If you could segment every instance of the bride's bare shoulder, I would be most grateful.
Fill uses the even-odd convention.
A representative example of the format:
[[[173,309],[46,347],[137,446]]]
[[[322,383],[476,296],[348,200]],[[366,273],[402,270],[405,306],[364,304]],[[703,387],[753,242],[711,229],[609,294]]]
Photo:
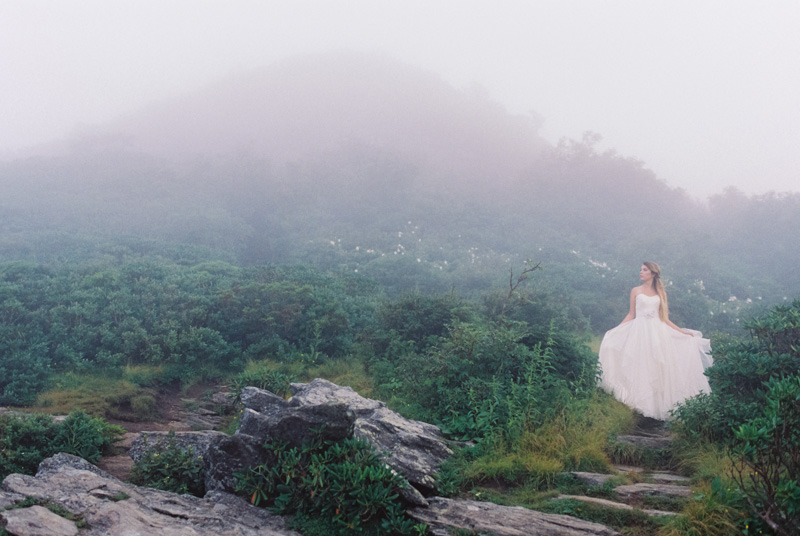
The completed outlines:
[[[644,290],[643,286],[636,286],[638,287],[634,287],[631,291],[631,296],[634,297],[643,292]]]

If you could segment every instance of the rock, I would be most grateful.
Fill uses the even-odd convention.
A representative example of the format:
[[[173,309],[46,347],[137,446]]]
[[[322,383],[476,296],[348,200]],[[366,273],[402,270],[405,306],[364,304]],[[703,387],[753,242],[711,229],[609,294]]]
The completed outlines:
[[[245,407],[262,414],[268,414],[275,410],[283,409],[289,406],[289,403],[281,397],[267,390],[260,389],[255,387],[246,387],[242,389],[240,398],[242,403]]]
[[[306,384],[298,383],[291,383],[290,387],[293,394],[291,401],[292,405],[298,406],[303,405],[318,405],[326,403],[337,402],[345,403],[358,417],[366,417],[376,410],[387,406],[384,402],[366,398],[359,395],[351,387],[341,386],[320,378]]]
[[[227,392],[215,392],[211,398],[211,402],[214,406],[232,409],[234,406],[234,402],[233,404],[234,397],[233,393]]]
[[[202,499],[187,495],[179,495],[124,483],[99,471],[87,470],[84,464],[75,461],[75,468],[68,457],[56,461],[46,460],[43,464],[45,469],[34,477],[16,474],[9,475],[2,484],[3,496],[14,494],[59,506],[85,521],[85,527],[80,529],[80,534],[87,536],[136,536],[144,534],[163,536],[258,536],[301,536],[286,528],[284,520],[263,509],[252,506],[242,499],[221,491],[212,492]],[[11,532],[20,536],[38,533],[28,532]],[[10,512],[17,512],[21,510],[10,510],[3,513],[4,517]],[[59,532],[44,532],[40,534],[62,534]],[[34,514],[46,515],[39,511]]]
[[[623,510],[634,510],[634,507],[630,505],[600,498],[584,496],[564,495],[559,495],[556,499],[569,499],[597,505],[602,507]],[[648,509],[641,510],[648,515],[653,517],[668,516],[673,516],[678,514],[676,512],[672,512]]]
[[[611,536],[620,534],[603,525],[582,520],[563,515],[547,514],[520,507],[510,507],[497,505],[492,503],[434,497],[429,499],[429,508],[417,507],[409,510],[409,515],[419,522],[427,523],[436,535],[450,534],[453,528],[488,536]]]
[[[349,387],[343,387],[322,379],[316,379],[306,384],[291,383],[293,395],[289,402],[292,407],[320,405],[337,402],[346,404],[356,416],[354,437],[369,441],[380,452],[385,453],[387,464],[403,476],[416,488],[427,494],[435,493],[436,485],[435,476],[444,460],[453,454],[438,427],[424,422],[410,420],[387,408],[385,403],[365,398],[359,395]],[[405,493],[404,498],[418,505],[421,496]]]
[[[24,496],[16,493],[0,491],[0,510],[4,510],[24,500],[25,498]]]
[[[368,416],[357,419],[355,429],[355,437],[369,441],[380,452],[385,453],[387,463],[416,487],[421,489],[424,493],[433,493],[436,489],[435,475],[443,461],[453,454],[443,437],[438,427],[423,422],[406,419],[395,412],[384,407],[376,410]]]
[[[25,508],[15,509],[3,512],[0,516],[7,533],[19,536],[77,536],[78,528],[74,522],[61,517],[44,507],[35,505]]]
[[[279,411],[272,411],[268,413],[259,413],[247,407],[243,412],[237,434],[244,434],[259,438],[264,442],[268,440],[276,440],[283,441],[294,447],[309,441],[317,436],[317,431],[321,431],[321,437],[325,440],[338,441],[352,436],[355,419],[354,413],[343,403],[327,403],[313,406],[296,406],[286,407]]]
[[[650,479],[657,483],[681,483],[688,484],[691,479],[687,477],[669,473],[657,472],[646,475],[648,479]]]
[[[207,430],[200,431],[174,432],[174,439],[176,447],[182,450],[188,450],[190,446],[196,454],[200,456],[204,456],[207,449],[212,440],[221,436],[227,436],[222,432]],[[128,455],[136,462],[142,457],[154,450],[162,450],[167,447],[169,440],[169,432],[157,431],[150,431],[148,432],[142,432],[132,443],[128,451]]]
[[[671,484],[645,483],[638,483],[636,484],[624,485],[613,488],[617,494],[625,496],[639,496],[643,495],[669,497],[689,497],[691,493],[690,487]]]
[[[205,485],[207,492],[217,490],[234,492],[237,479],[234,475],[254,466],[276,463],[276,459],[274,455],[263,448],[263,441],[245,434],[236,434],[231,436],[218,437],[212,441],[204,456]]]
[[[58,453],[51,457],[47,458],[40,463],[37,469],[37,474],[46,475],[57,471],[63,467],[67,467],[89,471],[103,477],[111,478],[111,475],[94,465],[84,459],[74,455],[65,453]]]

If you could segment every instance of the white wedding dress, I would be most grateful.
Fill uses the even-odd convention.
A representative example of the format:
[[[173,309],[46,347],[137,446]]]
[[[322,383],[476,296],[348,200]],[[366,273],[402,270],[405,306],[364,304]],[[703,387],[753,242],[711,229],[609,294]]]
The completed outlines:
[[[610,330],[605,334],[599,350],[599,359],[602,370],[601,387],[610,392],[620,401],[646,416],[661,420],[669,419],[669,411],[679,403],[690,397],[711,390],[703,370],[712,364],[710,341],[702,337],[700,332],[692,331],[693,335],[684,334],[672,328],[659,318],[660,297],[640,294],[635,297],[635,318]]]

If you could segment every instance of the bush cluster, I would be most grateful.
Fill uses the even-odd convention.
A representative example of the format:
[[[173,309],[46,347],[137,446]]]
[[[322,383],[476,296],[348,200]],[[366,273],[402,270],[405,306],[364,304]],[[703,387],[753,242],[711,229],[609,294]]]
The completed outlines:
[[[57,422],[49,415],[14,416],[10,415],[0,416],[0,481],[10,473],[35,474],[41,461],[57,453],[62,452],[77,455],[93,463],[97,462],[105,449],[109,447],[123,432],[119,426],[111,425],[102,419],[92,417],[81,411],[71,412],[62,422]]]
[[[325,441],[318,437],[304,445],[291,448],[281,442],[269,442],[265,446],[276,458],[276,462],[258,466],[239,476],[237,489],[249,498],[253,504],[268,507],[277,513],[294,515],[296,528],[311,536],[363,534],[379,536],[425,534],[427,529],[407,517],[397,491],[409,484],[385,464],[369,443],[354,439],[347,439],[339,442]]]

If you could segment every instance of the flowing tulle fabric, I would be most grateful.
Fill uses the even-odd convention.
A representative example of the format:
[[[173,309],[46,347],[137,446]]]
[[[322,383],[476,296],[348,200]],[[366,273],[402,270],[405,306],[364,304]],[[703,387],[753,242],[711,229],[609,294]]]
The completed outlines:
[[[690,336],[677,331],[660,320],[658,313],[660,297],[638,294],[635,300],[635,318],[607,332],[601,344],[599,355],[602,370],[601,387],[614,394],[617,399],[648,417],[664,420],[669,419],[669,411],[685,399],[703,392],[711,392],[704,369],[712,364],[710,341],[694,330]]]

